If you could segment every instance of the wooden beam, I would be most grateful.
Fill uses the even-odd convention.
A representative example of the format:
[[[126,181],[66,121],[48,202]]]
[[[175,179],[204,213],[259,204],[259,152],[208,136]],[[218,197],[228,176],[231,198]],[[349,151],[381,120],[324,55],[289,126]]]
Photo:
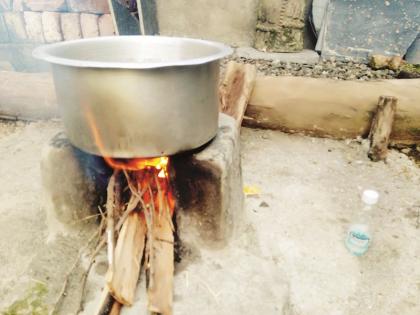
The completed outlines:
[[[220,111],[235,118],[238,127],[241,126],[244,114],[253,89],[256,77],[256,68],[254,65],[237,63],[237,62],[232,61],[227,64],[225,76],[220,86],[219,92],[220,98]]]
[[[291,132],[297,132],[315,136],[338,138],[355,138],[359,136],[367,136],[369,132],[373,115],[380,95],[392,95],[398,98],[398,106],[391,138],[392,143],[420,144],[420,104],[418,100],[420,93],[420,80],[416,79],[409,80],[355,81],[344,81],[328,79],[282,76],[284,77],[258,77],[246,111],[243,125],[251,127],[275,129]]]
[[[371,143],[370,149],[368,153],[369,158],[374,161],[378,161],[385,160],[388,150],[389,141],[393,125],[395,115],[397,107],[397,98],[390,96],[380,96],[379,101],[375,115],[372,124],[369,136]]]

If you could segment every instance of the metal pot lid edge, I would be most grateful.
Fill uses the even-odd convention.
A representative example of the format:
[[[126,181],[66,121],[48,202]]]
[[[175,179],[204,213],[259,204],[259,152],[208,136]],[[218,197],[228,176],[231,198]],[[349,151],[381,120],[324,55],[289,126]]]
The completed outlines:
[[[225,44],[207,40],[179,37],[155,36],[105,36],[86,39],[80,39],[44,45],[35,48],[31,55],[35,58],[46,61],[53,64],[86,68],[97,68],[120,69],[150,69],[180,66],[187,66],[204,64],[221,59],[233,53],[233,49]],[[128,62],[90,61],[57,57],[50,54],[49,51],[54,48],[75,44],[87,41],[105,41],[111,39],[135,39],[138,38],[142,38],[148,40],[155,40],[182,41],[199,43],[220,49],[218,53],[203,57],[189,59],[176,61],[160,62],[146,62],[144,63]]]

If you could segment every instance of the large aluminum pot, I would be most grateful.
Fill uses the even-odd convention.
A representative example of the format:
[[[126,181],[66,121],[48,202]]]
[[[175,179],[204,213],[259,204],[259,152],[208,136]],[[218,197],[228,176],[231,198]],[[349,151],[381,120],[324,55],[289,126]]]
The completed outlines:
[[[199,147],[212,139],[216,134],[218,126],[218,88],[219,60],[231,53],[231,48],[219,43],[192,39],[155,36],[115,36],[69,41],[39,47],[33,52],[34,57],[51,62],[57,97],[66,132],[71,142],[79,148],[93,154],[122,158],[149,157],[169,155]]]

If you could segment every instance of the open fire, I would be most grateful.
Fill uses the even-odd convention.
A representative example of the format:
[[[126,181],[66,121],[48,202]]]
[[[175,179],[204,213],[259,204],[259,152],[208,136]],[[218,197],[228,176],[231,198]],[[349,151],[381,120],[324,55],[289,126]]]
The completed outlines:
[[[133,304],[138,280],[143,266],[145,271],[148,297],[148,308],[153,314],[172,315],[174,256],[174,229],[172,218],[175,207],[175,200],[169,177],[170,161],[169,157],[118,159],[103,155],[102,156],[108,165],[114,170],[109,182],[107,190],[106,217],[106,234],[108,258],[109,265],[107,275],[107,283],[104,289],[103,299],[100,303],[96,314],[119,314],[122,306],[129,306]],[[87,111],[86,115],[98,149],[103,152],[102,139],[91,114]]]

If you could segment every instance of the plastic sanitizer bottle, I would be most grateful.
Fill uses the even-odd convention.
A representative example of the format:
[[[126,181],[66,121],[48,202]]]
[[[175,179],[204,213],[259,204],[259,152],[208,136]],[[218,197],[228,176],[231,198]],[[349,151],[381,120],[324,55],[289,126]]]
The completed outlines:
[[[368,249],[372,238],[371,233],[369,227],[369,220],[374,207],[377,203],[379,198],[379,193],[374,190],[364,190],[362,194],[362,208],[357,218],[349,228],[345,242],[346,247],[353,255],[360,256],[364,254]]]

